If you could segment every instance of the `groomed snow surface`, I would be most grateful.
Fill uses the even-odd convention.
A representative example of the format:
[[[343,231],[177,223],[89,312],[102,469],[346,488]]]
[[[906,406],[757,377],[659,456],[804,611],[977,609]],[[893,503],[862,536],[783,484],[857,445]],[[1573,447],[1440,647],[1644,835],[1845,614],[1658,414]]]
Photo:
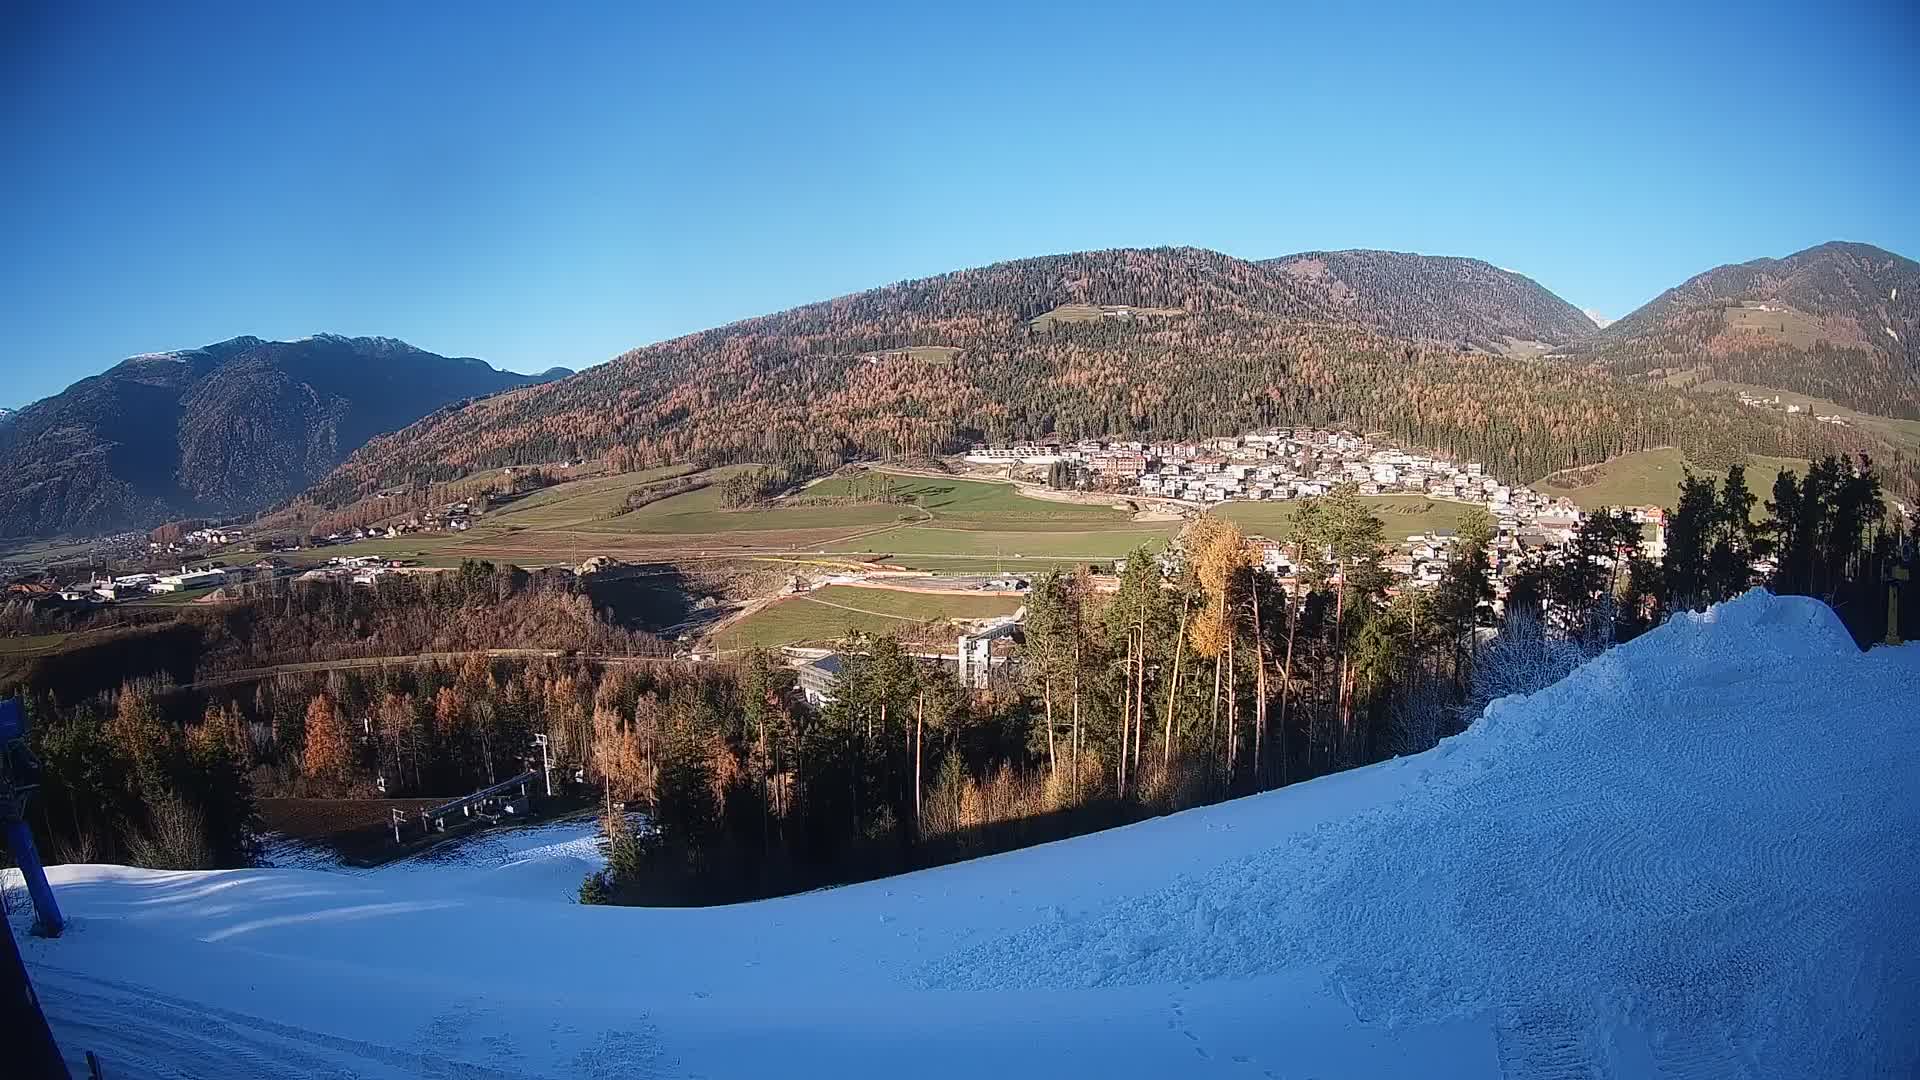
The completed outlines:
[[[595,861],[580,832],[511,842],[524,850],[363,875],[294,869],[167,874],[105,866],[56,867],[52,877],[74,926],[62,940],[21,939],[54,1030],[72,1059],[93,1048],[112,1077],[430,1076],[435,1077],[1530,1077],[1906,1077],[1920,1073],[1920,648],[1857,650],[1824,606],[1754,593],[1615,649],[1541,694],[1498,701],[1472,730],[1426,754],[1089,837],[875,883],[717,910],[644,910],[572,906],[553,887]]]
[[[562,902],[574,901],[585,876],[606,866],[598,840],[597,818],[590,814],[520,828],[498,828],[453,840],[409,859],[365,870],[343,864],[331,850],[283,840],[269,843],[262,862],[276,868],[319,870],[366,877],[384,885],[404,886],[411,881],[437,890],[456,882],[464,894]],[[636,817],[635,828],[645,823]]]

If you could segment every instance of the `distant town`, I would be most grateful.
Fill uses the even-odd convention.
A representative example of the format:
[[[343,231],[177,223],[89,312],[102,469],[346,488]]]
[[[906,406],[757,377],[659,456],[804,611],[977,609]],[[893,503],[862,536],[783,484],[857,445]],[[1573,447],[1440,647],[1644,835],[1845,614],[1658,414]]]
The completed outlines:
[[[1491,477],[1479,462],[1458,463],[1436,454],[1406,451],[1374,436],[1339,430],[1281,428],[1265,432],[1187,441],[1091,440],[974,446],[963,458],[970,464],[1044,470],[1074,486],[1172,503],[1192,512],[1231,501],[1285,501],[1325,495],[1337,485],[1351,482],[1363,496],[1405,495],[1485,507],[1497,529],[1491,556],[1496,574],[1503,580],[1517,570],[1525,556],[1563,546],[1574,538],[1584,515],[1570,499],[1556,498]],[[1437,583],[1456,537],[1454,529],[1436,528],[1406,539],[1385,562],[1387,569],[1416,584]],[[1667,510],[1658,506],[1625,507],[1645,528],[1644,553],[1655,560],[1663,553]],[[1258,534],[1250,539],[1262,550],[1265,568],[1285,578],[1291,569],[1282,542]]]
[[[1495,478],[1479,462],[1455,462],[1441,454],[1403,450],[1378,436],[1335,429],[1279,428],[1267,431],[1197,440],[1167,441],[1096,439],[974,446],[955,462],[1011,479],[1134,502],[1191,517],[1228,503],[1278,503],[1326,495],[1338,485],[1351,484],[1362,496],[1419,499],[1483,507],[1495,522],[1495,537],[1490,555],[1500,592],[1527,558],[1571,542],[1584,516],[1575,503]],[[493,499],[483,496],[406,513],[381,524],[350,528],[299,540],[255,534],[242,526],[207,526],[167,535],[128,534],[98,542],[132,561],[180,560],[177,571],[103,575],[59,585],[48,581],[16,585],[70,603],[106,603],[170,594],[207,592],[224,586],[284,578],[337,580],[370,587],[388,575],[416,570],[413,561],[382,554],[343,554],[318,565],[294,566],[280,556],[293,551],[424,533],[465,532],[491,509]],[[1384,566],[1404,584],[1422,586],[1439,582],[1457,536],[1454,529],[1437,524],[1411,536],[1396,536]],[[1265,568],[1291,586],[1293,557],[1282,539],[1254,531],[1249,537]],[[1656,560],[1664,551],[1666,510],[1658,506],[1625,507],[1644,527],[1643,553]],[[233,560],[235,552],[252,552],[250,559]]]

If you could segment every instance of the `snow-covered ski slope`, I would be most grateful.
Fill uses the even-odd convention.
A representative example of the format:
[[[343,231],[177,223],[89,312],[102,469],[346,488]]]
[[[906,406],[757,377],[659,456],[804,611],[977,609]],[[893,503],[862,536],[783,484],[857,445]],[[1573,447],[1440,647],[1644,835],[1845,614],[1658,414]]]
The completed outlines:
[[[1427,754],[1090,837],[876,883],[718,910],[595,909],[493,888],[465,873],[350,876],[295,869],[171,874],[82,865],[53,872],[74,928],[60,941],[23,941],[53,1027],[72,1055],[99,1050],[112,1076],[978,1077],[1908,1077],[1920,1064],[1920,647],[1857,652],[1825,607],[1756,593],[1613,650],[1541,694],[1498,702],[1472,730]]]
[[[329,849],[282,840],[269,842],[262,862],[273,867],[324,871],[365,877],[384,885],[401,886],[409,877],[436,889],[457,877],[462,893],[559,902],[574,900],[585,876],[606,866],[598,839],[599,826],[595,814],[587,813],[560,820],[518,827],[503,827],[461,837],[408,859],[364,870],[345,864]],[[633,826],[640,827],[645,819],[634,814]]]

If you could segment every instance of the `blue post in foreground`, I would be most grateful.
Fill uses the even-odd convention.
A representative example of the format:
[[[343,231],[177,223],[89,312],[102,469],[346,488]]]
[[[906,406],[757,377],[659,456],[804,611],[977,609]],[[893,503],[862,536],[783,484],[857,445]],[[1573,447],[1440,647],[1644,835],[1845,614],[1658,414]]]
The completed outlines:
[[[64,928],[64,923],[33,841],[30,828],[25,818],[26,801],[38,786],[39,766],[27,747],[25,713],[18,699],[0,700],[0,821],[4,821],[7,844],[26,884],[37,915],[35,932],[48,937],[58,937]]]

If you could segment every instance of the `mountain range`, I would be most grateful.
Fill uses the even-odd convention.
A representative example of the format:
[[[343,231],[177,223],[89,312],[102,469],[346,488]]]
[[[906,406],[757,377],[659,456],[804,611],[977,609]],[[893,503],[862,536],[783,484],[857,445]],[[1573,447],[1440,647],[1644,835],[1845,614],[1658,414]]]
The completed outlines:
[[[781,459],[820,467],[863,456],[951,451],[974,441],[1140,434],[1186,437],[1289,424],[1349,424],[1482,462],[1520,482],[1634,450],[1676,445],[1699,461],[1722,461],[1742,452],[1788,455],[1867,451],[1909,473],[1913,466],[1872,433],[1743,407],[1728,393],[1690,390],[1663,375],[1683,362],[1694,384],[1712,375],[1764,374],[1784,380],[1795,366],[1831,362],[1878,373],[1878,387],[1907,387],[1879,403],[1905,413],[1915,407],[1912,356],[1868,340],[1885,304],[1908,310],[1914,289],[1893,294],[1913,263],[1865,245],[1824,245],[1785,259],[1709,272],[1606,328],[1530,279],[1480,261],[1372,251],[1315,252],[1256,262],[1193,248],[1107,250],[1020,260],[891,285],[646,346],[569,378],[442,413],[364,447],[314,491],[324,505],[340,505],[391,483],[449,478],[482,468],[609,453],[618,465]],[[1773,335],[1763,368],[1746,367],[1756,353],[1692,343],[1688,313],[1710,304],[1721,320],[1748,304],[1795,327],[1833,328],[1831,335]],[[1743,326],[1740,342],[1764,334]]]
[[[1390,336],[1430,340],[1457,338],[1462,345],[1495,353],[1531,352],[1541,347],[1563,345],[1593,333],[1598,327],[1588,315],[1527,277],[1474,259],[1428,256],[1386,251],[1351,250],[1296,254],[1262,263],[1319,289],[1326,304]]]
[[[1920,263],[1865,244],[1833,242],[1778,259],[1763,259],[1715,268],[1690,279],[1596,333],[1574,341],[1561,355],[1630,376],[1667,378],[1703,371],[1724,379],[1823,397],[1870,413],[1908,418],[1920,417],[1920,354],[1914,347],[1920,331]]]
[[[173,517],[244,513],[286,499],[320,479],[375,434],[400,428],[453,403],[570,374],[562,368],[535,377],[500,371],[477,359],[443,357],[388,338],[352,338],[323,334],[291,343],[239,337],[200,348],[135,356],[16,412],[0,425],[0,535],[78,534],[147,525]]]
[[[1197,248],[1115,249],[1018,260],[890,285],[649,345],[577,374],[514,375],[384,339],[318,337],[286,344],[243,338],[187,352],[135,358],[0,422],[0,471],[16,480],[0,497],[0,534],[89,532],[194,513],[255,510],[307,490],[321,506],[339,506],[391,485],[451,479],[481,469],[605,454],[617,468],[673,462],[786,461],[818,468],[865,456],[949,452],[975,441],[1138,434],[1185,437],[1288,424],[1350,424],[1467,458],[1520,482],[1632,450],[1677,445],[1702,462],[1745,452],[1789,455],[1865,451],[1890,464],[1896,488],[1920,486],[1911,454],[1871,433],[1745,407],[1700,383],[1726,379],[1824,396],[1878,415],[1919,416],[1920,264],[1864,244],[1835,243],[1701,273],[1607,326],[1525,276],[1478,260],[1382,251],[1317,251],[1252,262]]]

